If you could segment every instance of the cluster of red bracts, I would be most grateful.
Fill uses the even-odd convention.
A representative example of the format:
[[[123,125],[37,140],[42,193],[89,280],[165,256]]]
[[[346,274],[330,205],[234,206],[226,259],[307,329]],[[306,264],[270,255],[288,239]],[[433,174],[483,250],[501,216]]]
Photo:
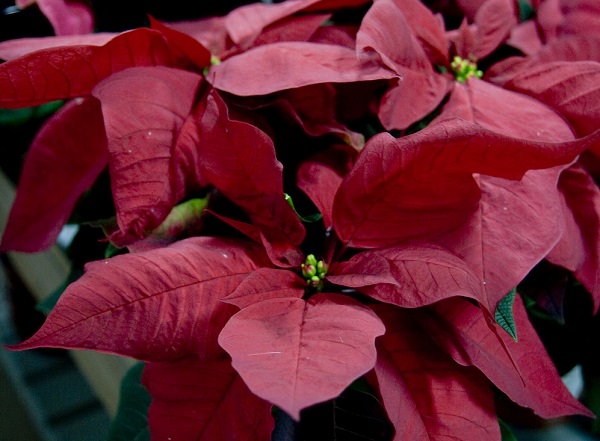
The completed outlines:
[[[289,0],[281,3],[245,5],[222,17],[177,23],[151,22],[151,26],[122,33],[0,42],[0,92],[0,107],[26,107],[54,100],[70,100],[41,128],[29,151],[1,249],[34,252],[52,245],[80,198],[108,167],[116,214],[107,239],[129,252],[87,265],[84,275],[68,287],[38,333],[18,348],[53,347],[90,349],[133,357],[147,362],[143,379],[153,399],[148,418],[155,439],[267,440],[273,428],[273,404],[298,420],[301,410],[337,396],[356,379],[365,376],[382,403],[398,440],[501,439],[494,401],[495,389],[544,418],[591,413],[568,392],[529,320],[518,295],[512,308],[517,342],[494,319],[498,303],[542,260],[567,269],[589,292],[597,311],[600,298],[600,192],[594,178],[600,169],[600,9],[594,0],[539,0],[530,5],[537,14],[525,18],[524,2],[509,0],[457,0],[451,11],[417,0]],[[211,217],[224,229],[194,229],[194,235],[168,215],[199,192],[212,195],[206,207],[184,218]],[[283,195],[322,215],[310,229]]]

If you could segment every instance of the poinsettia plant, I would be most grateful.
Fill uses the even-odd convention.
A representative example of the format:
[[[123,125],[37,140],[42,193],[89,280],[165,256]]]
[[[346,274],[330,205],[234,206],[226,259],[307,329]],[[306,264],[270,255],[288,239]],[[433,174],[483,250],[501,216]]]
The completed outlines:
[[[39,332],[13,349],[49,347],[92,350],[132,357],[143,362],[142,385],[130,400],[150,398],[147,423],[152,439],[210,440],[319,439],[430,440],[447,438],[501,440],[506,402],[547,419],[570,415],[594,416],[594,401],[582,403],[569,392],[561,378],[563,371],[536,330],[536,316],[564,323],[571,296],[583,293],[590,318],[597,312],[600,299],[600,193],[598,186],[600,67],[594,33],[578,34],[578,21],[600,19],[600,13],[591,1],[458,0],[442,4],[416,0],[288,0],[278,4],[246,4],[222,16],[175,22],[149,18],[147,27],[126,31],[0,42],[0,106],[11,109],[65,101],[34,138],[22,167],[17,195],[0,248],[34,253],[52,245],[66,222],[82,222],[102,233],[107,255],[85,264],[85,273],[65,289]],[[85,217],[81,206],[103,193],[112,195],[101,216]],[[358,421],[344,421],[342,412],[355,414]]]

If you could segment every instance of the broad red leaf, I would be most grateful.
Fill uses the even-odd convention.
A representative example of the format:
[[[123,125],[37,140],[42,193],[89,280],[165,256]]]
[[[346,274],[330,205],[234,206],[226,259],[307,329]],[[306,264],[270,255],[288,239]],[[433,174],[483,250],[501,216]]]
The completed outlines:
[[[394,6],[400,10],[403,15],[405,20],[411,31],[422,45],[432,64],[446,65],[448,61],[448,42],[444,31],[445,27],[442,15],[434,15],[430,9],[425,4],[418,0],[393,0]]]
[[[381,322],[368,308],[345,296],[337,294],[317,294],[306,301],[293,297],[266,300],[243,309],[232,317],[219,336],[219,343],[232,357],[232,364],[254,393],[280,407],[297,420],[301,409],[337,396],[356,379],[372,368],[376,357],[374,339],[385,332]]]
[[[398,77],[396,73],[392,72],[373,61],[366,60],[362,62],[357,59],[355,51],[347,47],[306,42],[281,42],[257,47],[227,59],[220,64],[212,67],[206,77],[215,88],[241,96],[264,95],[283,90],[321,83],[339,83],[388,79]],[[273,71],[278,74],[273,76]]]
[[[539,142],[509,137],[485,129],[478,125],[459,119],[452,119],[433,124],[415,134],[396,139],[385,133],[372,137],[361,153],[355,166],[342,183],[335,199],[333,217],[334,228],[341,240],[349,246],[367,248],[386,246],[407,239],[442,233],[462,223],[475,209],[480,198],[480,190],[471,174],[478,173],[510,179],[520,179],[528,169],[545,168],[568,163],[589,146],[599,134],[573,141],[559,143]]]
[[[210,65],[211,61],[211,54],[209,50],[196,40],[186,34],[173,29],[150,17],[150,22],[151,28],[160,31],[168,40],[171,44],[173,52],[178,52],[178,58],[188,58],[199,71]]]
[[[530,70],[544,70],[546,63],[551,63],[565,61],[571,62],[584,61],[591,61],[600,62],[600,37],[582,36],[573,35],[554,40],[533,51],[526,57],[510,57],[494,64],[486,72],[485,78],[490,82],[503,86],[510,83],[512,79],[519,75],[523,75],[540,88],[544,83],[544,80],[536,81],[536,77],[528,75]],[[550,72],[544,74],[550,75]]]
[[[325,151],[318,154],[302,163],[299,168],[297,178],[297,185],[303,192],[309,196],[311,200],[316,206],[323,217],[324,224],[327,228],[331,226],[333,222],[332,217],[333,203],[335,195],[341,183],[343,178],[350,170],[355,160],[356,152],[344,145],[335,145]]]
[[[301,243],[305,235],[305,231],[301,221],[285,200],[283,189],[282,166],[276,157],[273,142],[266,134],[256,127],[244,122],[231,119],[225,104],[218,94],[213,91],[206,97],[206,107],[204,113],[199,116],[198,124],[201,129],[198,135],[199,141],[197,149],[202,160],[198,166],[208,181],[246,212],[254,224],[269,241],[278,244],[287,244],[290,250]],[[289,262],[292,266],[301,263],[293,256],[295,261]]]
[[[506,42],[507,45],[517,49],[525,55],[527,56],[532,55],[539,51],[542,47],[544,43],[543,42],[535,21],[531,20],[527,20],[527,21],[520,23],[513,28],[509,37]]]
[[[559,61],[531,66],[512,78],[509,82],[502,84],[506,88],[530,96],[551,107],[564,116],[580,136],[587,135],[600,128],[600,63],[582,61],[578,62],[570,61]]]
[[[166,25],[170,28],[188,35],[200,43],[209,50],[212,55],[219,55],[225,52],[233,44],[229,38],[225,25],[226,16],[216,16],[203,18],[197,20],[170,22]]]
[[[512,29],[517,23],[517,19],[513,0],[487,0],[477,11],[474,18],[474,22],[476,26],[475,47],[473,47],[472,54],[478,60],[487,56],[491,53],[508,38]]]
[[[471,78],[464,84],[456,84],[449,98],[440,115],[434,122],[449,118],[461,118],[475,123],[485,129],[514,138],[520,138],[524,140],[559,142],[575,139],[571,126],[555,111],[539,101],[524,94],[516,93],[475,78]]]
[[[476,30],[474,25],[469,25],[468,21],[464,17],[459,28],[448,32],[448,39],[450,40],[452,47],[452,53],[464,59],[476,59],[473,53],[475,46],[475,38],[476,40],[475,32]],[[447,66],[450,63],[446,63]]]
[[[552,248],[562,233],[563,224],[556,184],[562,167],[548,170],[530,171],[519,182],[480,176],[478,180],[482,195],[479,210],[464,226],[448,234],[441,242],[461,256],[484,282],[484,290],[490,306],[495,306]],[[504,90],[482,81],[474,79],[468,81],[466,85],[457,85],[439,117],[433,124],[445,118],[457,117],[472,121],[483,127],[508,136],[544,141],[558,141],[572,139],[573,135],[570,127],[560,116],[544,105],[528,97]],[[518,250],[519,255],[515,256],[514,250]]]
[[[590,36],[574,35],[560,37],[560,39],[554,40],[545,45],[537,52],[533,55],[529,57],[530,60],[537,63],[560,61],[593,61],[600,62],[600,35]]]
[[[234,228],[253,241],[258,244],[262,244],[265,251],[272,263],[276,266],[282,268],[296,268],[303,262],[303,253],[296,247],[290,246],[289,240],[283,240],[280,233],[276,231],[271,231],[269,240],[256,225],[236,220],[222,216],[209,210],[210,214],[218,218],[230,226]],[[273,238],[278,239],[273,242]]]
[[[41,251],[54,244],[62,228],[69,218],[75,205],[84,192],[89,189],[107,164],[108,156],[103,122],[99,102],[92,98],[74,100],[68,103],[46,122],[35,138],[30,148],[21,173],[18,191],[2,239],[0,251],[11,250],[29,252]]]
[[[600,298],[600,191],[594,180],[581,166],[576,165],[562,171],[558,185],[562,195],[562,203],[566,226],[563,234],[553,250],[545,258],[555,264],[568,269],[574,273],[576,277],[593,296],[595,305],[595,312],[599,308]]]
[[[190,186],[200,187],[200,182],[187,182],[183,176],[180,157],[185,157],[187,153],[178,144],[178,136],[195,102],[197,91],[202,82],[202,76],[181,70],[158,66],[131,68],[113,75],[98,84],[93,90],[93,95],[101,101],[110,154],[109,163],[113,193],[120,230],[110,237],[119,247],[141,238],[160,225],[176,203],[182,199]]]
[[[307,285],[305,280],[293,271],[273,268],[259,268],[246,277],[232,293],[221,300],[232,304],[242,309],[265,300],[284,298],[296,298],[300,299],[304,294],[305,289]]]
[[[256,3],[239,7],[227,15],[226,20],[226,24],[230,38],[235,43],[242,48],[247,48],[254,43],[257,37],[268,27],[301,11],[306,12],[318,12],[359,6],[367,3],[367,0],[298,0],[298,1],[269,4]]]
[[[485,72],[484,79],[494,84],[501,85],[511,79],[515,75],[521,72],[521,69],[526,69],[530,62],[528,58],[520,56],[510,56],[494,64]]]
[[[319,0],[303,0],[294,2],[285,2],[277,4],[270,4],[256,3],[239,7],[228,14],[226,18],[226,27],[231,40],[237,45],[243,48],[248,48],[260,34],[264,28],[303,9],[309,4],[314,3]]]
[[[273,104],[278,112],[289,116],[301,126],[305,133],[311,136],[334,135],[347,144],[359,151],[364,145],[365,140],[363,134],[352,131],[339,121],[336,106],[339,105],[337,98],[337,91],[332,84],[317,84],[310,86],[288,90],[281,93]]]
[[[308,41],[311,37],[331,16],[331,14],[309,14],[286,18],[264,28],[260,35],[254,40],[253,45],[254,46],[283,41]]]
[[[513,308],[518,340],[516,343],[498,324],[493,332],[481,310],[470,302],[457,298],[446,300],[435,305],[429,310],[415,310],[419,322],[433,339],[459,363],[466,366],[475,366],[492,382],[511,399],[521,406],[531,408],[538,415],[544,418],[553,418],[566,415],[577,414],[591,416],[590,412],[572,396],[562,381],[554,365],[529,321],[521,299],[517,295]]]
[[[332,265],[327,280],[333,283],[354,288],[378,300],[406,308],[414,308],[430,304],[447,297],[460,296],[473,298],[487,306],[487,299],[483,298],[481,281],[461,259],[442,247],[426,243],[409,243],[395,247],[364,251],[357,254],[348,261]]]
[[[477,12],[487,0],[456,0],[457,5],[464,13],[467,18],[472,21],[474,18]]]
[[[357,35],[357,51],[362,59],[372,59],[374,53],[380,59],[382,64],[398,75],[399,79],[392,83],[389,89],[383,97],[379,109],[379,118],[386,129],[404,129],[432,112],[440,103],[449,90],[450,80],[435,72],[427,55],[408,24],[405,16],[393,0],[380,0],[373,5],[366,14]]]
[[[478,210],[460,227],[444,235],[438,236],[436,240],[460,256],[483,283],[483,292],[489,306],[493,310],[499,301],[521,281],[527,274],[555,245],[562,233],[564,225],[557,185],[562,168],[558,167],[553,169],[530,171],[519,182],[485,176],[478,178],[482,194]]]
[[[564,224],[560,210],[560,201],[556,186],[561,167],[555,169],[528,172],[520,182],[512,182],[481,175],[479,180],[482,196],[479,213],[462,227],[449,234],[443,241],[449,248],[460,255],[485,283],[484,288],[489,305],[493,306],[521,280],[553,247],[562,233]],[[469,80],[466,85],[457,85],[438,120],[450,117],[458,117],[473,121],[485,128],[511,136],[548,141],[557,141],[574,138],[571,129],[563,119],[548,107],[528,97],[504,90],[479,80]],[[518,250],[519,256],[514,255],[514,250]]]
[[[233,10],[228,16],[204,18],[197,20],[169,23],[168,28],[184,33],[207,48],[214,55],[223,60],[252,47],[275,42],[288,41],[307,41],[321,26],[331,14],[313,14],[285,17],[275,20],[272,24],[268,13],[264,15],[265,5],[260,3],[250,4]],[[245,19],[240,23],[248,28],[251,35],[241,38],[239,46],[231,37],[228,28],[237,20],[236,15],[246,15],[249,20]],[[277,5],[270,5],[266,8],[288,8],[290,3],[281,3]],[[232,30],[233,38],[239,37],[238,31]],[[258,29],[263,26],[262,30]]]
[[[87,2],[74,0],[34,0],[40,10],[46,17],[51,24],[56,35],[66,35],[87,34],[93,32],[94,28],[94,19],[93,12],[90,6]],[[18,7],[23,8],[28,6],[33,2],[30,0],[16,0],[15,3]]]
[[[407,311],[387,305],[376,305],[374,309],[385,323],[386,333],[378,342],[378,359],[375,367],[376,381],[386,410],[397,431],[393,441],[453,439],[460,433],[460,439],[496,441],[500,439],[500,431],[495,412],[492,387],[480,373],[472,368],[460,366],[436,346],[425,332],[418,327],[412,315],[413,311]]]
[[[0,42],[0,59],[8,61],[38,50],[47,49],[56,47],[82,45],[101,46],[107,43],[119,34],[114,33],[95,33],[84,35],[60,36],[29,38],[22,38],[4,41]]]
[[[560,9],[563,16],[558,29],[559,38],[562,38],[567,35],[576,35],[596,37],[600,36],[600,5],[594,0],[560,0]]]
[[[174,58],[170,45],[159,32],[148,29],[138,29],[118,35],[103,46],[77,46],[57,47],[31,53],[0,65],[0,83],[4,84],[0,91],[0,106],[13,108],[31,106],[54,100],[76,97],[87,95],[98,82],[112,74],[132,66],[152,66],[161,65],[170,66],[186,64],[188,60],[178,60]]]
[[[556,38],[558,34],[558,27],[563,18],[561,10],[560,0],[545,0],[540,2],[536,10],[536,19],[537,25],[541,32],[543,41],[548,42]]]
[[[333,24],[326,26],[322,26],[314,32],[310,39],[311,42],[344,46],[353,49],[356,47],[356,35],[360,25],[358,24]]]
[[[17,350],[40,347],[84,348],[130,356],[141,360],[156,361],[173,360],[193,353],[201,359],[211,359],[223,353],[217,343],[217,336],[228,319],[238,309],[220,301],[232,292],[251,273],[268,262],[261,248],[246,242],[200,237],[180,241],[168,247],[138,254],[128,254],[88,264],[84,276],[67,288],[41,328],[33,337],[17,346]]]
[[[179,361],[156,363],[149,363],[145,366],[142,380],[152,397],[148,418],[152,439],[180,441],[194,440],[199,441],[253,441],[270,439],[273,423],[270,404],[252,394],[231,366],[229,359],[203,361],[191,357]]]

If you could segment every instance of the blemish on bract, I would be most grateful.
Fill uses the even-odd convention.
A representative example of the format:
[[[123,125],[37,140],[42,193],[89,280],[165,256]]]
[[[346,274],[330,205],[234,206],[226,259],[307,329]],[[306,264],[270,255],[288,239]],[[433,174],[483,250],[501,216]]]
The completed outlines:
[[[280,351],[267,351],[269,352],[251,353],[246,355],[248,356],[252,356],[267,355],[278,354],[282,354],[282,352]]]

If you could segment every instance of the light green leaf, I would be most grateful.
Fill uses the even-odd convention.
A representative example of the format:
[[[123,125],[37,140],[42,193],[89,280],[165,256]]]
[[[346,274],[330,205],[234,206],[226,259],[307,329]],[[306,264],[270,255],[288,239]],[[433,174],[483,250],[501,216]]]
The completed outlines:
[[[0,126],[17,126],[25,123],[31,120],[45,118],[56,112],[64,103],[64,101],[51,101],[53,102],[46,103],[39,106],[17,109],[0,109]]]
[[[515,288],[506,295],[498,304],[497,308],[495,312],[495,319],[498,324],[517,342],[517,333],[516,326],[513,313],[513,305],[517,292]]]
[[[589,409],[597,415],[600,415],[600,373],[597,372],[597,369],[588,369],[584,371],[584,391],[582,397],[583,404]],[[597,436],[600,435],[600,420],[597,418],[590,422],[591,426],[591,433]]]
[[[519,21],[522,22],[535,18],[536,12],[532,5],[526,0],[518,0],[519,17]]]
[[[501,431],[501,440],[504,441],[518,441],[517,439],[509,427],[503,420],[499,419],[499,423]]]
[[[147,416],[151,400],[151,397],[145,387],[141,384],[141,380],[144,364],[140,362],[135,365],[130,369],[122,380],[120,392],[120,399],[117,414],[111,424],[107,441],[150,441]]]
[[[295,208],[294,204],[291,197],[287,194],[284,194],[285,199],[296,214],[304,223],[311,223],[316,222],[322,219],[322,215],[319,213],[314,214],[306,216],[302,216],[299,214]]]
[[[204,210],[208,204],[210,196],[202,198],[194,198],[181,203],[173,207],[171,211],[161,225],[149,233],[150,236],[168,238],[174,238],[185,232],[193,229],[198,226]]]

